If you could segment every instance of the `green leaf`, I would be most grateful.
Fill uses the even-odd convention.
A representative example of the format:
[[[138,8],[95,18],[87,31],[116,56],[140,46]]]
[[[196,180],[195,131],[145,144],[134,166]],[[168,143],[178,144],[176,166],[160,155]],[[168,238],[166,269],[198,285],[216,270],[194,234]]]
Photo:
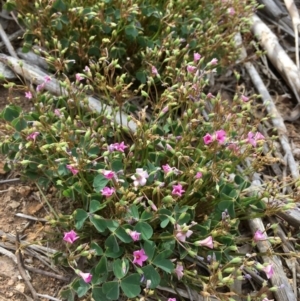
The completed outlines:
[[[141,220],[145,221],[151,219],[153,217],[153,213],[145,210],[144,212],[143,210],[143,212],[140,219]]]
[[[119,227],[119,223],[117,221],[113,220],[107,220],[107,228],[112,232],[113,232]]]
[[[92,213],[93,213],[102,209],[106,207],[106,205],[101,204],[99,201],[95,200],[91,200],[90,205],[89,212]]]
[[[120,248],[118,252],[115,252],[109,249],[106,250],[105,255],[106,257],[116,259],[114,258],[118,258],[122,256],[124,252],[124,249],[122,248]]]
[[[152,265],[149,265],[141,268],[143,272],[146,279],[147,280],[151,280],[150,289],[154,289],[155,288],[160,284],[161,278],[159,274]]]
[[[106,295],[106,297],[110,300],[118,300],[119,298],[119,283],[116,281],[111,281],[103,284],[103,291]]]
[[[107,263],[107,258],[104,256],[102,256],[102,257],[97,265],[95,270],[97,275],[106,273],[108,272]]]
[[[91,222],[100,233],[102,233],[106,230],[107,226],[106,224],[106,220],[105,220],[101,217],[98,215],[95,214],[91,215],[89,219],[90,219]]]
[[[129,269],[129,261],[126,259],[123,260],[119,259],[115,259],[113,263],[113,271],[116,278],[120,279],[124,277],[125,277]]]
[[[21,108],[17,106],[11,105],[10,106],[6,106],[2,112],[1,116],[2,114],[3,119],[9,122],[10,122],[16,118],[19,117],[21,110]]]
[[[109,180],[105,178],[102,174],[98,174],[94,179],[93,184],[93,188],[94,186],[95,191],[99,193],[107,184],[109,181]]]
[[[141,276],[139,274],[135,273],[125,278],[121,281],[121,287],[125,295],[129,298],[134,298],[140,294],[141,290],[140,284],[140,280]]]
[[[128,25],[125,27],[125,31],[126,35],[134,39],[139,35],[139,33],[135,26],[133,24],[129,24],[131,25]]]
[[[164,209],[159,210],[159,218],[161,222],[160,224],[161,228],[165,228],[169,223],[170,221],[169,217],[172,216],[172,212],[170,210],[166,209],[162,208]]]
[[[143,84],[145,84],[147,80],[147,74],[143,71],[139,71],[135,73],[137,74],[135,75],[138,80]]]
[[[21,117],[20,117],[18,118],[17,118],[12,121],[12,125],[16,130],[17,131],[19,132],[25,129],[26,127],[27,129],[27,123],[25,119]]]
[[[97,243],[93,241],[91,244],[91,250],[95,250],[97,256],[99,256],[103,255],[103,250]]]
[[[144,222],[139,222],[135,225],[134,230],[141,233],[141,236],[143,240],[147,240],[151,238],[153,234],[153,230],[151,226],[148,224]]]
[[[163,251],[158,254],[157,255],[154,260],[158,260],[165,259],[171,256],[172,255],[172,251],[170,250],[165,250]]]
[[[57,10],[58,11],[62,12],[66,10],[67,8],[67,6],[63,0],[56,0],[53,5],[53,8]]]
[[[226,209],[227,209],[229,214],[232,218],[235,217],[235,208],[234,201],[232,200],[223,200],[218,203],[218,209],[222,212]]]
[[[92,294],[93,300],[110,301],[109,300],[106,296],[106,295],[103,291],[103,287],[93,287],[92,292]]]
[[[125,243],[129,243],[132,242],[132,239],[129,234],[127,234],[126,230],[122,227],[121,226],[114,232],[117,237],[123,242]]]
[[[111,251],[115,253],[116,253],[120,250],[116,237],[114,235],[110,235],[106,240],[105,242],[105,246]]]
[[[168,259],[156,259],[156,257],[153,261],[153,264],[160,268],[168,273],[172,273],[172,272],[174,269],[174,264]]]
[[[79,279],[78,284],[72,287],[75,289],[75,290],[79,298],[83,297],[88,291],[90,287],[90,285],[84,282],[83,279]]]
[[[135,205],[131,205],[129,209],[129,210],[131,217],[132,217],[137,221],[139,220],[139,216],[138,207]]]
[[[60,294],[59,294],[62,298],[67,300],[68,301],[74,301],[75,297],[75,291],[69,287],[67,287],[65,286],[60,292]]]
[[[144,243],[143,248],[145,252],[148,257],[148,260],[151,261],[154,255],[156,247],[155,243],[152,241],[146,240]]]
[[[160,217],[161,221],[162,220],[160,224],[161,229],[162,228],[165,228],[169,223],[170,221],[168,217]]]
[[[112,170],[115,172],[117,172],[124,169],[122,160],[116,160],[112,162]]]
[[[75,212],[75,216],[74,214],[75,220],[75,226],[77,230],[78,228],[78,230],[82,228],[86,219],[88,218],[88,213],[82,209],[76,209]]]

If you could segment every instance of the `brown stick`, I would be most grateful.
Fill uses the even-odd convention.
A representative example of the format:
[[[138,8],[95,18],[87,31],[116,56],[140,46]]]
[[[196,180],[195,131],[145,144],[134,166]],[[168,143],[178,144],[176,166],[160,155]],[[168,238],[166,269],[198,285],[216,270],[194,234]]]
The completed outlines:
[[[70,277],[66,277],[52,273],[53,272],[49,272],[39,269],[26,265],[24,266],[27,270],[37,273],[54,278],[64,281],[69,281],[70,279]]]
[[[21,252],[19,234],[16,230],[16,242],[15,240],[16,246],[16,250],[17,264],[19,271],[27,286],[31,292],[32,295],[34,300],[36,301],[40,300],[39,299],[35,290],[28,278],[28,277],[24,269],[24,266]]]

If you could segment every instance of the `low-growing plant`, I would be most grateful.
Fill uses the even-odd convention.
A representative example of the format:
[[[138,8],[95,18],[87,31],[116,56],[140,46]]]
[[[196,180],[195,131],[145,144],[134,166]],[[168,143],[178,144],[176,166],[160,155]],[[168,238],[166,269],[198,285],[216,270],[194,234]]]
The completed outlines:
[[[206,296],[215,295],[222,300],[229,300],[230,287],[236,279],[245,280],[250,278],[248,270],[264,271],[268,279],[273,275],[272,263],[264,266],[253,260],[254,254],[239,254],[238,249],[239,224],[241,220],[274,213],[278,208],[273,203],[274,191],[267,187],[264,191],[254,192],[247,177],[263,167],[261,162],[267,163],[267,157],[262,161],[262,148],[266,138],[254,127],[246,122],[250,117],[250,109],[253,98],[237,94],[232,101],[220,99],[220,95],[204,94],[208,75],[218,62],[213,58],[203,69],[199,54],[195,52],[193,62],[185,61],[182,68],[176,68],[176,81],[163,92],[150,120],[146,122],[144,113],[138,118],[131,117],[137,124],[136,132],[125,131],[126,123],[117,126],[113,115],[92,112],[88,107],[85,92],[100,79],[108,89],[104,94],[111,93],[109,73],[98,71],[109,67],[110,72],[119,67],[116,61],[108,57],[87,67],[83,73],[77,74],[75,82],[65,81],[70,95],[56,97],[38,87],[36,91],[26,91],[26,97],[34,102],[34,110],[27,113],[14,104],[7,105],[1,114],[11,134],[2,138],[0,150],[7,156],[7,168],[18,168],[27,179],[32,179],[45,189],[53,184],[75,211],[60,213],[52,212],[48,222],[62,230],[58,237],[66,242],[66,248],[54,256],[54,260],[71,267],[78,276],[61,294],[65,298],[72,301],[76,293],[80,298],[88,294],[95,300],[117,300],[122,296],[132,299],[138,296],[160,298],[157,286],[179,287],[184,284]],[[250,158],[251,165],[241,172],[238,167],[244,166],[245,158]],[[265,239],[264,234],[257,232],[252,243]],[[120,93],[126,93],[126,86],[120,83]],[[85,257],[84,264],[79,267],[78,260]],[[154,79],[148,76],[148,81],[154,85]],[[262,198],[268,198],[269,202],[264,202]]]
[[[156,67],[163,81],[171,84],[173,75],[173,69],[181,65],[187,53],[191,59],[193,52],[200,52],[208,61],[215,57],[219,60],[219,68],[233,63],[237,57],[237,52],[234,41],[234,36],[237,31],[245,31],[249,29],[248,17],[256,7],[256,1],[236,0],[192,1],[188,0],[176,1],[169,0],[155,1],[150,0],[120,1],[108,0],[104,1],[92,0],[88,1],[58,0],[53,1],[43,0],[34,2],[26,0],[17,1],[13,0],[7,0],[6,9],[17,9],[19,14],[19,21],[26,27],[23,50],[28,51],[34,46],[38,46],[35,50],[45,55],[50,65],[57,71],[68,73],[72,70],[79,72],[92,60],[98,61],[101,57],[108,56],[112,59],[117,59],[121,68],[120,73],[126,74],[128,83],[137,79],[139,83],[145,84],[152,66]],[[169,64],[170,55],[174,55],[176,59]]]

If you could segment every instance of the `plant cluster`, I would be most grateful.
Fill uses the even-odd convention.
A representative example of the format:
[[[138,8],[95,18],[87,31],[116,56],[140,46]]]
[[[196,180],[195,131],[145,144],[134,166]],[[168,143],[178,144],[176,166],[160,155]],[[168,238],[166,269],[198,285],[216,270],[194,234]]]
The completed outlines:
[[[19,21],[24,24],[26,31],[24,37],[24,51],[28,51],[33,45],[37,46],[56,71],[66,72],[71,70],[80,71],[92,60],[98,61],[101,57],[108,56],[112,59],[117,59],[121,68],[120,73],[126,74],[128,83],[135,81],[145,84],[152,66],[156,67],[163,81],[174,82],[174,74],[173,69],[181,65],[186,54],[200,51],[208,61],[215,57],[219,60],[219,66],[223,67],[235,61],[237,53],[235,48],[234,39],[236,32],[248,29],[248,16],[252,13],[255,6],[255,1],[223,0],[182,1],[166,0],[159,1],[147,0],[123,1],[107,0],[103,1],[91,0],[57,0],[53,1],[43,0],[32,2],[25,0],[9,0],[6,4],[7,9],[16,9],[19,13]],[[175,55],[175,60],[168,64],[171,55]]]
[[[272,263],[261,265],[255,259],[255,254],[238,254],[239,225],[242,220],[273,213],[277,210],[273,188],[267,186],[264,191],[254,192],[247,178],[267,164],[269,159],[261,154],[265,138],[251,121],[250,108],[255,97],[237,93],[231,102],[208,92],[210,78],[217,68],[231,62],[237,54],[232,41],[234,33],[248,22],[246,18],[254,6],[246,6],[244,1],[162,1],[76,1],[66,0],[29,2],[20,0],[17,8],[26,27],[25,48],[36,42],[42,46],[58,77],[70,67],[70,61],[74,60],[75,75],[59,79],[67,95],[54,96],[44,90],[44,83],[34,89],[29,85],[15,87],[24,89],[25,97],[33,102],[35,108],[27,113],[13,103],[6,106],[1,114],[10,134],[1,138],[0,149],[7,159],[6,169],[17,168],[25,178],[35,181],[42,190],[54,184],[63,202],[68,202],[70,211],[58,213],[52,208],[49,223],[60,230],[58,239],[63,240],[66,247],[54,256],[54,261],[72,268],[78,277],[60,294],[68,300],[88,295],[97,300],[117,300],[122,296],[130,298],[155,296],[159,300],[158,286],[178,287],[185,285],[201,293],[204,297],[215,295],[222,300],[230,300],[230,287],[236,279],[248,281],[250,271],[263,271],[268,279],[273,275]],[[140,94],[152,101],[153,113],[150,121],[146,121],[146,111],[140,113],[140,118],[128,117],[136,123],[138,129],[133,133],[126,129],[126,120],[121,124],[116,123],[115,118],[123,104],[123,100],[132,94]],[[113,114],[108,116],[104,104],[101,114],[89,110],[86,94],[91,91],[101,92],[113,107]],[[254,244],[267,238],[259,230],[250,241]],[[16,8],[16,1],[7,1],[7,8]],[[49,76],[44,79],[45,83],[54,79]],[[139,83],[132,82],[132,78],[137,78]],[[13,88],[15,84],[9,83],[7,87]],[[260,299],[268,300],[263,294]]]
[[[250,194],[247,175],[262,167],[259,160],[265,137],[245,121],[249,116],[249,106],[252,100],[244,95],[236,95],[233,102],[221,101],[219,96],[202,93],[207,81],[205,76],[218,62],[214,59],[202,70],[200,55],[195,53],[193,62],[186,62],[186,67],[178,69],[178,81],[162,93],[160,107],[154,113],[152,121],[136,120],[138,130],[134,134],[123,130],[122,126],[115,124],[113,116],[107,116],[104,109],[100,115],[88,110],[84,96],[85,85],[81,83],[84,79],[91,84],[101,75],[96,71],[109,66],[110,70],[117,67],[114,60],[107,62],[110,58],[86,68],[82,74],[76,74],[76,82],[66,81],[72,94],[55,97],[37,87],[36,91],[26,91],[25,96],[34,102],[35,109],[27,114],[14,104],[6,106],[1,115],[13,134],[5,136],[1,144],[1,150],[8,158],[7,167],[19,168],[26,178],[32,179],[45,188],[53,184],[75,209],[72,214],[53,214],[49,219],[49,223],[62,229],[67,246],[67,254],[57,253],[54,259],[71,267],[79,276],[62,295],[72,300],[75,291],[80,297],[90,292],[95,300],[118,300],[121,293],[130,299],[139,296],[142,288],[146,297],[156,293],[154,289],[159,285],[171,286],[176,281],[187,284],[207,295],[213,294],[222,297],[235,279],[248,279],[245,269],[255,267],[266,272],[268,279],[272,273],[272,265],[262,266],[251,259],[252,255],[236,255],[240,220],[258,216],[262,210],[271,213],[276,209],[271,202],[267,205],[262,201],[262,197],[271,197],[268,189],[262,194]],[[242,174],[237,169],[250,156],[254,165]],[[77,269],[77,262],[82,256],[86,258],[86,272]],[[201,114],[209,104],[211,108],[208,122]],[[253,241],[262,240],[263,234],[258,232]],[[53,80],[48,76],[45,81]],[[199,267],[195,262],[203,263]]]

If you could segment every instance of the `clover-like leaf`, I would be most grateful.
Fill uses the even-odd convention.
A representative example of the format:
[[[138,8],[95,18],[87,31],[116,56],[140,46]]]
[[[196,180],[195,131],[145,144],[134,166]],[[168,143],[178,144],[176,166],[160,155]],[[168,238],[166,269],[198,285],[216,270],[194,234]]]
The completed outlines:
[[[96,192],[100,192],[107,184],[110,181],[103,176],[105,175],[99,174],[94,178],[93,185],[93,186]]]
[[[148,257],[148,260],[151,261],[154,255],[156,248],[156,246],[154,242],[152,241],[146,240],[144,243],[143,248],[145,252]]]
[[[111,300],[118,300],[119,298],[119,282],[117,281],[111,281],[103,284],[103,291],[108,299]]]
[[[85,221],[88,217],[88,213],[82,209],[76,209],[74,216],[75,218],[75,228],[79,230],[80,229],[83,227]]]
[[[115,236],[116,235],[111,235],[106,239],[105,244],[105,246],[111,251],[115,253],[116,253],[120,250],[119,245]]]
[[[103,233],[107,228],[106,220],[101,217],[101,216],[94,214],[90,215],[90,218],[89,218],[91,222],[100,233]]]
[[[135,273],[128,276],[121,281],[121,287],[125,295],[129,298],[134,298],[139,295],[141,291],[140,282],[141,277],[139,274]]]
[[[121,259],[117,258],[119,259],[114,260],[113,265],[113,271],[116,278],[121,279],[126,276],[127,273],[129,269],[129,261],[126,259],[121,260]]]
[[[146,279],[151,281],[150,288],[150,289],[154,289],[155,288],[160,284],[161,278],[159,274],[152,265],[149,265],[141,268],[143,272]]]
[[[143,240],[147,240],[151,238],[153,234],[153,230],[151,226],[147,223],[143,222],[139,222],[135,225],[134,230],[135,230],[140,233]]]

